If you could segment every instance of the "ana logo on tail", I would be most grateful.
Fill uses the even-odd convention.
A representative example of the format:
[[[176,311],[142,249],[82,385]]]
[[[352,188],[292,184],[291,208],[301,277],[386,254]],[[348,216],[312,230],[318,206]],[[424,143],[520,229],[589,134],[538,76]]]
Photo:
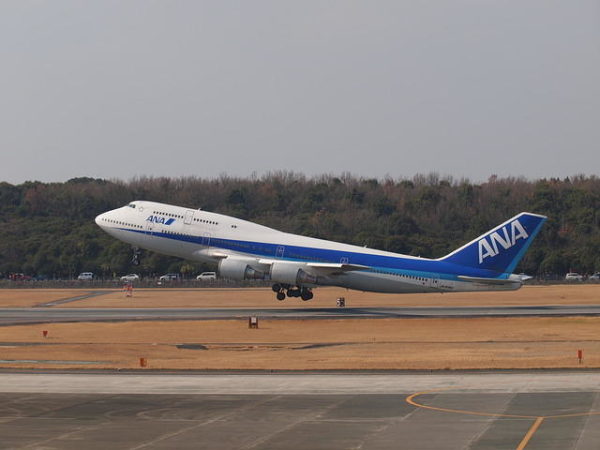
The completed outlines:
[[[499,246],[506,250],[514,246],[519,239],[527,239],[529,236],[524,228],[518,220],[514,220],[508,225],[503,227],[499,230],[492,233],[478,241],[479,261],[481,265],[485,258],[496,256],[500,251]]]

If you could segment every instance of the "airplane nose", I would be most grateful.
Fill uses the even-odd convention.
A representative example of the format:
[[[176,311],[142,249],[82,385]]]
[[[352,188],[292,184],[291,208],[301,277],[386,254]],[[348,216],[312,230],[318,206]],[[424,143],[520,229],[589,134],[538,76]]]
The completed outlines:
[[[104,216],[104,214],[99,214],[95,219],[96,224],[101,227],[103,226],[103,224],[102,220]]]

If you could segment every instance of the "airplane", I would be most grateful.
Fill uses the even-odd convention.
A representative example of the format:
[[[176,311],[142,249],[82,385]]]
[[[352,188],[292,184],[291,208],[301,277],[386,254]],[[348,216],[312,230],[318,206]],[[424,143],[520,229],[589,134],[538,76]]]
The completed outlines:
[[[95,221],[107,234],[134,246],[134,263],[138,257],[140,248],[189,260],[217,264],[220,277],[236,280],[269,280],[278,300],[283,300],[287,297],[299,297],[305,301],[313,299],[313,289],[320,286],[335,286],[364,291],[391,293],[406,293],[517,290],[531,277],[512,273],[547,219],[541,215],[523,212],[443,257],[434,259],[411,256],[282,232],[256,223],[207,211],[147,201],[133,201],[126,206],[97,215]]]

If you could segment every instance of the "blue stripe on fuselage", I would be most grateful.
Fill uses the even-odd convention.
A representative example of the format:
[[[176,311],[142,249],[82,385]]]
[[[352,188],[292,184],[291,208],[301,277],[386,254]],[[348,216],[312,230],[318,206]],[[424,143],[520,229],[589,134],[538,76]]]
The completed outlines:
[[[229,250],[264,258],[273,258],[291,261],[306,262],[340,263],[342,257],[346,263],[368,266],[374,270],[383,271],[397,274],[454,280],[460,275],[487,278],[507,278],[509,274],[501,274],[493,271],[477,269],[436,260],[395,257],[337,250],[248,241],[243,241],[210,237],[210,248]],[[119,228],[121,230],[193,244],[202,245],[203,237],[199,236],[180,234],[174,234],[143,230]],[[277,256],[277,252],[280,247],[285,248],[283,257]]]

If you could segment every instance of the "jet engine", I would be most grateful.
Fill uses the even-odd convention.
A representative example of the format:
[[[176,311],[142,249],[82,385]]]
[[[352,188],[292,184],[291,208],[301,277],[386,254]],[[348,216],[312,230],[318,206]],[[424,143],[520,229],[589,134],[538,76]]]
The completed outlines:
[[[242,259],[230,258],[225,258],[220,261],[218,267],[219,274],[221,277],[235,280],[260,280],[265,279],[266,275],[264,271],[260,270],[260,268],[251,266],[251,261]]]
[[[283,284],[292,286],[313,285],[318,284],[318,278],[317,276],[306,271],[306,264],[300,264],[280,262],[274,262],[271,268],[270,277],[272,281]]]

